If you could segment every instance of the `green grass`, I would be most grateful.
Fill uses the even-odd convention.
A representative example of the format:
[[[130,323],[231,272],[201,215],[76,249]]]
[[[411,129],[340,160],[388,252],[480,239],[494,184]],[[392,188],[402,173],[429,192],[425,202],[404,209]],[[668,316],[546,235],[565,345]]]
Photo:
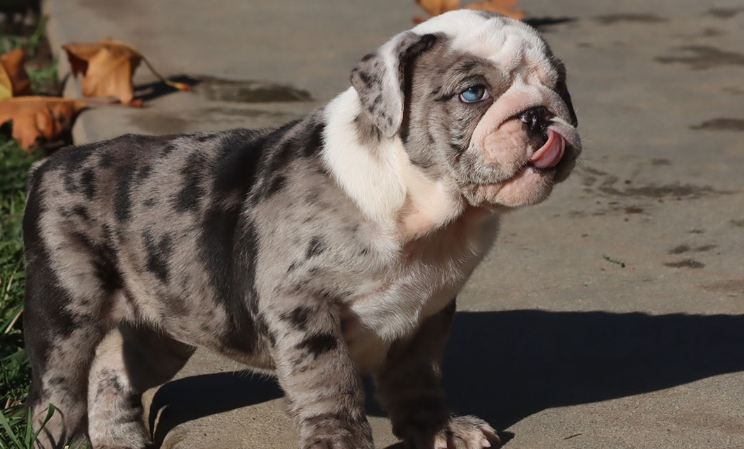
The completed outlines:
[[[27,72],[31,85],[32,91],[36,93],[41,93],[55,96],[57,88],[57,79],[56,64],[55,64],[44,67],[33,69],[27,66]]]
[[[30,365],[23,345],[22,322],[23,297],[25,288],[25,274],[23,269],[21,224],[25,200],[25,184],[29,167],[42,155],[32,155],[22,150],[10,136],[10,125],[0,126],[0,449],[32,449],[35,436],[30,430],[28,412],[24,406],[31,380]],[[15,48],[24,48],[32,61],[26,67],[35,93],[48,93],[48,88],[56,84],[56,68],[54,63],[37,57],[45,39],[45,20],[40,20],[33,32],[20,35],[10,35],[0,32],[0,55]]]
[[[23,306],[23,297],[25,286],[25,275],[23,269],[22,255],[21,222],[25,199],[25,179],[29,168],[35,158],[23,150],[3,131],[0,135],[0,410],[0,448],[12,448],[31,447],[17,444],[29,441],[33,435],[29,434],[26,413],[23,406],[30,383],[30,366],[24,349],[20,316]]]
[[[37,94],[52,95],[58,94],[58,90],[56,68],[56,62],[50,59],[48,46],[45,41],[46,37],[45,31],[47,18],[43,16],[34,27],[32,32],[21,35],[15,35],[7,34],[0,26],[0,54],[4,54],[17,48],[25,50],[29,62],[25,66],[31,85],[32,91]]]
[[[25,277],[22,260],[21,222],[25,198],[25,180],[28,169],[34,158],[20,149],[16,143],[4,134],[0,134],[0,405],[6,408],[23,400],[30,380],[28,365],[24,352],[19,315],[23,306],[23,296],[25,285]]]
[[[21,35],[14,35],[6,34],[0,35],[0,54],[6,53],[17,48],[21,48],[26,51],[27,55],[31,58],[35,57],[43,41],[46,37],[45,30],[47,18],[43,17],[36,25],[32,34],[27,36]]]
[[[41,430],[34,432],[28,424],[31,420],[30,409],[26,414],[18,416],[12,416],[8,417],[4,413],[0,412],[0,449],[34,449],[34,443]],[[44,425],[51,418],[55,411],[54,407],[50,407],[45,418]]]

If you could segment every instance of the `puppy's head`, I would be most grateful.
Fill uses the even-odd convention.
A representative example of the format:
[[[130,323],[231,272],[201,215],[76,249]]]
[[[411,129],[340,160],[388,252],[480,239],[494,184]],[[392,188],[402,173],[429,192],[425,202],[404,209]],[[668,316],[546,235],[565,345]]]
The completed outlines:
[[[536,31],[527,25],[506,17],[481,11],[461,10],[435,17],[411,30],[400,34],[361,61],[352,73],[352,82],[374,132],[366,133],[379,139],[401,137],[411,163],[424,172],[428,178],[453,185],[469,204],[476,206],[516,207],[538,203],[548,196],[554,184],[567,178],[581,150],[581,142],[576,130],[577,120],[566,85],[566,70]]]

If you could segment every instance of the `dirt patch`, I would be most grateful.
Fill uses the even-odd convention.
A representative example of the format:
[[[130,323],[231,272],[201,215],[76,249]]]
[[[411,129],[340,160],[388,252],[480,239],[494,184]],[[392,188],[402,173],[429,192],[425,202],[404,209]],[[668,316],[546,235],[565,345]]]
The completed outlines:
[[[732,193],[733,192],[719,191],[709,186],[699,186],[688,184],[650,185],[639,187],[628,188],[623,190],[619,190],[613,186],[614,182],[609,183],[605,182],[599,189],[600,192],[610,195],[619,196],[641,197],[659,199],[672,197],[680,199],[684,198],[689,199],[695,199]]]
[[[609,175],[608,173],[588,166],[583,166],[582,168],[581,166],[581,171],[597,176],[604,176]]]
[[[650,24],[667,22],[669,20],[652,14],[611,14],[609,15],[604,15],[595,17],[595,20],[605,25],[611,25],[625,22]]]
[[[734,95],[744,95],[744,89],[743,89],[736,87],[724,87],[722,90],[723,92]]]
[[[744,220],[733,220],[733,218],[730,222],[731,225],[735,227],[744,227]]]
[[[697,247],[693,250],[696,252],[706,252],[716,248],[718,246],[711,244],[707,245],[705,245],[698,247]]]
[[[700,37],[712,37],[724,35],[725,33],[715,28],[705,28],[702,33]]]
[[[691,127],[689,129],[698,130],[730,131],[744,131],[744,119],[732,118],[716,118]]]
[[[710,8],[705,14],[720,19],[728,19],[733,17],[742,12],[744,12],[744,8]]]
[[[733,293],[744,294],[744,279],[733,279],[707,284],[701,285],[700,287],[706,290],[715,292],[728,293]]]
[[[668,251],[668,254],[676,255],[684,253],[689,251],[690,247],[687,245],[680,245]]]
[[[567,216],[570,218],[582,218],[587,216],[587,214],[585,211],[577,210],[572,210],[568,212]]]
[[[716,245],[708,244],[710,245],[705,245],[693,248],[687,245],[683,244],[670,250],[667,254],[673,255],[677,255],[689,252],[706,252],[716,248]]]
[[[714,47],[708,46],[694,45],[696,46],[687,46],[678,48],[678,50],[693,53],[688,56],[662,56],[654,58],[658,62],[664,64],[680,63],[689,65],[692,70],[700,70],[729,65],[744,65],[744,55],[737,52],[724,51]]]
[[[594,168],[582,165],[577,171],[582,180],[585,192],[589,194],[601,194],[616,197],[622,197],[644,199],[654,199],[661,203],[668,198],[679,200],[684,199],[694,199],[731,194],[737,192],[717,190],[713,187],[679,183],[659,185],[652,184],[646,185],[635,184],[630,180],[621,181],[618,177]],[[636,210],[637,206],[627,204],[623,207],[614,208],[613,210],[623,210],[626,214],[641,213],[644,210]],[[671,165],[670,161],[666,159],[652,159],[651,166],[664,166]]]
[[[663,264],[668,267],[677,268],[690,268],[697,269],[702,268],[705,266],[703,263],[696,261],[692,259],[686,259],[681,261],[668,263]]]

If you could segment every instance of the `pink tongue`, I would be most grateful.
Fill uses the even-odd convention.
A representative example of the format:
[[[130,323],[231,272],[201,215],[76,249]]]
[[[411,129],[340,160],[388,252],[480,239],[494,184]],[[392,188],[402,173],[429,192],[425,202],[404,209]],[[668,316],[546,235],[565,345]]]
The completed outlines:
[[[548,129],[548,140],[539,150],[535,152],[530,160],[535,167],[541,169],[551,168],[557,165],[563,156],[565,148],[565,141],[561,135],[551,129]]]

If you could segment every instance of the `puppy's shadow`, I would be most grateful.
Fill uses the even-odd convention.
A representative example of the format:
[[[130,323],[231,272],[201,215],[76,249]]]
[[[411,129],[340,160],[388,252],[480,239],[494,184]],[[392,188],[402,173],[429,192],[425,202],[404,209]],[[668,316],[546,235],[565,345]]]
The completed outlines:
[[[542,32],[549,31],[551,26],[557,25],[565,23],[575,22],[578,19],[570,17],[537,17],[533,18],[529,18],[523,19],[523,22]]]
[[[744,371],[744,315],[648,315],[639,313],[575,312],[554,312],[530,310],[497,312],[457,312],[445,359],[444,378],[450,406],[457,414],[476,414],[498,429],[505,429],[525,418],[548,408],[591,403],[659,390],[722,374]],[[163,406],[154,439],[160,443],[169,430],[183,422],[281,397],[282,393],[274,381],[261,380],[234,373],[219,373],[181,379],[165,385],[156,394],[151,407],[151,422]],[[383,411],[369,399],[367,413],[382,417]],[[508,440],[513,435],[502,432],[502,439]],[[367,382],[368,397],[372,396],[371,387]]]
[[[161,81],[157,81],[150,83],[137,85],[134,90],[135,98],[147,102],[166,95],[180,91],[179,89]],[[185,84],[192,88],[201,83],[201,79],[196,78],[186,75],[178,75],[167,78],[168,80],[177,83]]]
[[[255,376],[248,372],[234,371],[186,377],[169,382],[159,388],[152,400],[149,410],[149,428],[154,430],[153,437],[156,447],[160,448],[169,431],[185,422],[251,405],[265,402],[282,397],[283,393],[275,380]]]
[[[458,313],[445,360],[444,375],[450,404],[455,412],[475,414],[488,421],[497,429],[508,428],[525,418],[548,408],[585,404],[655,391],[722,374],[744,371],[744,315],[688,315],[684,314],[650,315],[640,313],[574,312],[554,312],[529,310],[498,312]]]

